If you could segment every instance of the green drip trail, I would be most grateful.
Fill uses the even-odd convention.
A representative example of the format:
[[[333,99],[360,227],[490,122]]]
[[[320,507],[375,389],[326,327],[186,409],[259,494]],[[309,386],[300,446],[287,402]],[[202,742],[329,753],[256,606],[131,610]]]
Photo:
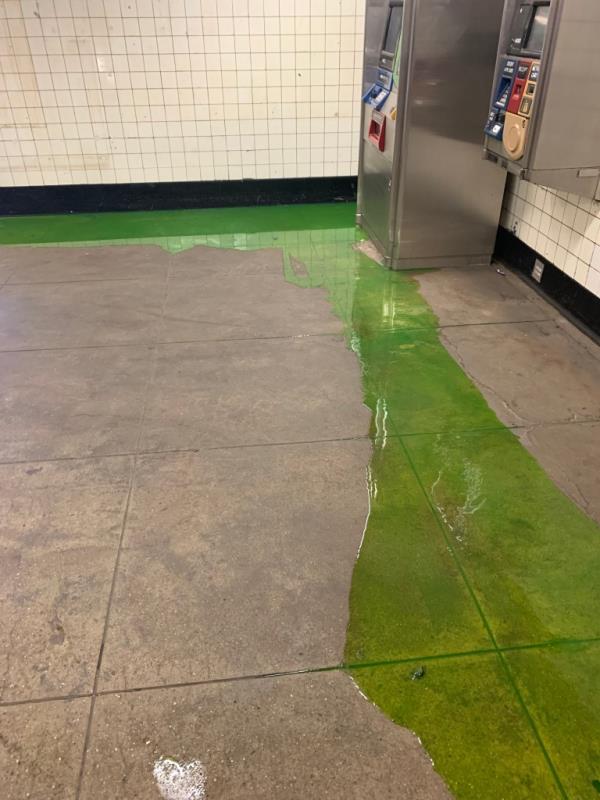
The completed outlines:
[[[391,719],[417,732],[453,794],[462,800],[547,800],[564,797],[597,800],[600,777],[600,643],[591,640],[600,637],[600,529],[556,488],[510,430],[506,429],[440,342],[435,316],[420,295],[414,277],[384,270],[354,249],[357,237],[351,205],[333,205],[0,220],[0,240],[6,243],[61,243],[154,242],[173,252],[198,244],[237,248],[282,247],[286,279],[302,287],[325,287],[334,311],[343,322],[348,343],[361,362],[365,404],[372,410],[373,454],[367,476],[371,510],[352,582],[345,662],[358,685]]]

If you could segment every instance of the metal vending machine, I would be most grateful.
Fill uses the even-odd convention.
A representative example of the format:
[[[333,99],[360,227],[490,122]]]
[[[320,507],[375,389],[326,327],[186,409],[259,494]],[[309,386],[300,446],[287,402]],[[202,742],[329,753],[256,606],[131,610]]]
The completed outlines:
[[[504,0],[367,0],[363,81],[362,126],[359,175],[357,220],[377,247],[384,264],[395,269],[438,266],[459,266],[490,263],[498,226],[505,179],[482,154],[481,120],[487,113],[497,51]]]
[[[494,84],[485,131],[485,149],[487,157],[509,171],[535,183],[589,197],[600,197],[600,0],[506,0]]]

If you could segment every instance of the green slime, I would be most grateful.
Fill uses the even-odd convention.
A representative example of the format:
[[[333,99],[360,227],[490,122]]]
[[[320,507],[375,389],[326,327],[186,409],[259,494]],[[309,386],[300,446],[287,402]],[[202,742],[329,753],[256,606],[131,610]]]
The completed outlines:
[[[441,344],[436,317],[420,295],[414,274],[388,272],[358,251],[352,204],[323,205],[0,219],[0,241],[5,244],[53,244],[155,243],[174,253],[198,244],[245,249],[276,247],[283,249],[285,279],[299,286],[326,289],[333,310],[343,323],[346,340],[360,361],[365,402],[371,410],[373,454],[367,473],[370,508],[364,538],[353,576],[344,667],[365,694],[394,721],[416,731],[454,796],[466,800],[549,800],[553,798],[598,798],[600,771],[600,528],[558,490],[512,432],[502,425],[479,392]]]

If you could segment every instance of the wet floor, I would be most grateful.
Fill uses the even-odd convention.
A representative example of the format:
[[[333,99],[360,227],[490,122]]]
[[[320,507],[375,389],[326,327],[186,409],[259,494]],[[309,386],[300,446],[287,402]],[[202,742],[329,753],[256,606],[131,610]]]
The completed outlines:
[[[0,761],[9,798],[235,798],[240,797],[594,798],[600,790],[600,682],[598,453],[600,449],[600,364],[597,348],[513,276],[485,270],[390,274],[358,252],[350,205],[18,219],[0,222],[0,373],[4,410],[0,423],[3,599]]]

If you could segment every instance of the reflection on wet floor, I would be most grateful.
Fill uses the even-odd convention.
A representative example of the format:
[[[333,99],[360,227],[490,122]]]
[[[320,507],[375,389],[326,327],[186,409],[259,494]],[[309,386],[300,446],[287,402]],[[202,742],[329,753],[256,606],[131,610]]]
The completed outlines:
[[[365,401],[372,410],[373,455],[368,478],[371,510],[352,586],[346,658],[359,685],[392,719],[416,731],[457,798],[593,797],[600,754],[600,724],[590,716],[590,705],[600,712],[600,615],[600,528],[560,492],[512,432],[503,427],[476,388],[440,343],[435,316],[420,296],[413,275],[388,273],[341,243],[313,242],[313,248],[295,246],[290,252],[306,262],[310,277],[304,285],[324,285],[336,312],[345,322],[349,344],[361,361]],[[567,738],[562,721],[566,705],[582,720],[579,735],[571,724]],[[420,664],[428,664],[423,680],[410,681],[411,671]]]
[[[113,243],[157,244],[175,254],[197,245],[237,249],[282,248],[284,278],[299,287],[322,288],[344,327],[346,342],[361,364],[364,401],[371,411],[372,458],[366,475],[371,508],[351,587],[345,665],[362,691],[396,722],[416,731],[454,796],[465,799],[597,798],[600,769],[600,528],[558,489],[512,431],[502,424],[476,387],[442,345],[436,316],[421,296],[414,274],[388,272],[356,250],[357,234],[349,212],[305,207],[287,212],[250,209],[220,210],[218,220],[207,215],[206,233],[188,233],[186,225],[201,227],[202,212],[184,225],[184,233],[148,236],[140,220],[138,236],[118,236]],[[105,234],[86,244],[107,244]],[[91,231],[82,223],[81,236]]]

